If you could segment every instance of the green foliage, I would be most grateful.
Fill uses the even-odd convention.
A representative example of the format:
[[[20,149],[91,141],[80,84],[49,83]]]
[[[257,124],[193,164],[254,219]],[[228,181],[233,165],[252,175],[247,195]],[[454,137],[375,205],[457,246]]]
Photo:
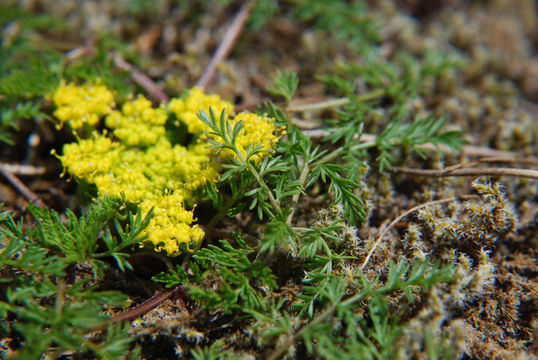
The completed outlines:
[[[249,146],[244,155],[236,145],[237,138],[244,125],[241,120],[233,126],[227,121],[224,109],[218,120],[211,108],[209,115],[201,111],[198,116],[211,130],[207,133],[223,141],[210,140],[211,146],[218,152],[227,150],[235,155],[230,162],[223,165],[226,170],[221,176],[220,181],[223,183],[228,182],[232,188],[234,201],[255,195],[249,207],[251,210],[256,206],[260,220],[265,215],[274,218],[283,212],[274,194],[264,180],[274,179],[273,174],[286,173],[289,169],[288,165],[279,157],[273,157],[265,156],[259,165],[254,160],[255,156],[262,156],[268,152],[261,143]],[[285,184],[280,184],[278,194],[289,196],[289,192],[280,191]],[[228,203],[227,207],[231,208],[233,204]],[[239,175],[240,183],[236,181]],[[257,183],[256,187],[250,186]]]
[[[314,23],[314,27],[318,30],[327,32],[332,35],[335,39],[346,41],[349,47],[360,53],[365,53],[369,52],[373,49],[372,45],[378,41],[377,29],[375,25],[368,15],[368,8],[365,2],[361,0],[355,0],[350,2],[341,0],[332,1],[316,0],[301,0],[296,2],[293,14],[296,19],[303,21],[310,21]]]
[[[278,13],[279,9],[279,4],[277,0],[258,0],[254,2],[253,10],[252,8],[251,13],[249,20],[249,25],[252,29],[256,31],[261,29],[268,21]]]
[[[231,194],[219,192],[208,185],[208,196],[219,209],[218,218],[244,198],[251,198],[250,208],[258,212],[260,220],[268,218],[262,238],[257,248],[234,247],[228,241],[220,241],[220,246],[210,245],[193,256],[203,269],[211,268],[211,276],[205,275],[217,288],[209,290],[199,285],[188,285],[189,293],[206,307],[231,313],[239,311],[255,319],[249,330],[260,347],[272,345],[277,346],[269,358],[276,358],[302,344],[309,354],[329,358],[356,358],[357,354],[366,359],[391,359],[399,352],[398,343],[406,332],[406,324],[398,321],[397,315],[391,312],[388,305],[396,294],[410,303],[434,286],[456,280],[454,269],[449,266],[439,267],[426,261],[410,266],[404,261],[391,265],[383,278],[368,279],[357,266],[355,249],[359,241],[353,224],[360,224],[366,216],[364,202],[357,193],[365,169],[366,149],[375,147],[381,155],[377,160],[382,171],[397,160],[390,154],[400,147],[409,147],[424,157],[423,144],[446,145],[455,149],[463,144],[460,132],[443,131],[444,119],[416,116],[412,122],[404,121],[403,110],[389,122],[374,141],[360,142],[365,122],[376,110],[377,103],[354,95],[349,81],[340,77],[337,83],[350,99],[336,118],[329,121],[331,127],[325,141],[335,144],[331,151],[323,150],[291,123],[284,112],[271,103],[261,110],[275,119],[278,125],[286,127],[286,135],[281,138],[272,157],[266,156],[259,165],[252,158],[261,148],[254,143],[243,156],[234,143],[242,123],[231,126],[226,123],[224,112],[218,119],[211,109],[209,114],[200,113],[199,118],[211,129],[208,133],[222,141],[212,141],[212,146],[218,151],[228,150],[236,154],[236,158],[223,165],[227,170],[216,187],[228,186]],[[299,262],[304,275],[293,302],[272,293],[262,293],[251,284],[260,281],[261,275],[252,273],[248,255],[257,252],[256,258],[264,258],[274,272],[278,267],[277,254],[283,253]],[[309,189],[320,182],[325,184],[334,202],[323,217],[307,228],[293,227],[294,209],[302,196],[308,196]],[[176,284],[188,282],[193,276],[177,270],[160,279]],[[439,341],[439,349],[445,349],[447,345]],[[401,106],[395,105],[393,111],[397,114]],[[271,275],[270,267],[262,266]],[[377,93],[372,99],[384,94]]]
[[[275,359],[287,354],[290,359],[296,354],[329,359],[391,359],[401,355],[400,343],[411,327],[401,316],[406,307],[428,307],[429,292],[459,281],[454,267],[433,265],[429,259],[412,264],[404,260],[367,271],[359,265],[369,247],[366,241],[359,239],[358,228],[367,221],[367,198],[363,198],[361,186],[369,163],[377,165],[382,173],[398,162],[398,150],[410,149],[423,158],[427,155],[422,145],[446,146],[457,151],[464,144],[463,132],[445,129],[445,119],[432,116],[426,103],[420,111],[410,105],[413,100],[423,100],[436,85],[438,79],[452,74],[466,63],[460,56],[427,50],[423,55],[411,56],[402,52],[386,59],[377,54],[377,33],[364,1],[298,1],[286,5],[294,19],[347,44],[362,55],[359,62],[336,66],[333,72],[317,76],[330,92],[345,97],[337,110],[324,120],[328,135],[318,143],[306,135],[291,120],[290,114],[270,102],[259,111],[274,119],[282,134],[272,150],[255,143],[244,151],[237,146],[238,135],[245,125],[242,121],[231,126],[225,115],[201,111],[198,118],[209,127],[210,143],[217,154],[232,153],[217,184],[205,183],[203,198],[211,200],[216,212],[205,228],[207,244],[182,263],[183,258],[173,260],[176,265],[152,278],[167,287],[183,286],[199,307],[191,315],[217,317],[223,313],[230,323],[225,342],[215,330],[190,353],[195,359],[235,359],[242,358],[231,350],[253,348],[264,358]],[[127,296],[113,291],[102,291],[98,284],[107,268],[131,269],[126,253],[144,239],[142,235],[152,213],[146,216],[122,199],[102,199],[78,217],[71,210],[61,215],[51,210],[29,207],[35,226],[26,226],[23,220],[16,221],[10,213],[0,212],[0,281],[6,290],[0,303],[3,330],[21,337],[20,359],[38,358],[44,354],[57,356],[70,348],[86,356],[120,358],[129,352],[133,339],[128,326],[109,326],[106,339],[93,339],[89,332],[108,323],[104,306],[120,306]],[[0,55],[0,141],[10,142],[9,130],[16,130],[18,120],[46,116],[42,99],[58,85],[60,77],[72,81],[100,79],[106,85],[127,97],[133,86],[126,83],[126,74],[115,69],[110,53],[118,51],[132,63],[142,64],[142,59],[130,52],[128,45],[105,34],[97,43],[95,53],[66,65],[62,55],[31,42],[24,34],[5,41]],[[233,239],[213,241],[223,217],[247,216],[254,234],[235,234]],[[287,106],[291,101],[300,83],[296,73],[279,71],[267,91],[283,98]],[[275,0],[254,1],[250,16],[251,27],[259,28],[279,10]],[[446,340],[450,338],[424,329],[424,351],[433,358],[451,353]],[[128,11],[137,17],[161,12],[162,2],[127,1]],[[485,197],[492,197],[498,209],[505,209],[505,202],[499,191],[488,184],[477,188]],[[193,4],[177,1],[198,22],[196,11],[204,11],[212,2]],[[24,30],[41,29],[50,19],[24,19]],[[20,11],[0,13],[0,26],[22,18]],[[185,138],[186,130],[168,125],[174,139]],[[324,210],[307,203],[306,199],[326,195],[320,202]],[[488,229],[486,209],[474,227]],[[498,211],[500,218],[506,217],[506,231],[514,224],[507,211]],[[375,132],[375,139],[363,142],[364,132]],[[71,276],[86,268],[88,277]],[[313,212],[297,221],[298,213]],[[470,204],[464,211],[475,211]]]
[[[224,348],[225,344],[223,340],[218,340],[209,346],[202,348],[198,347],[190,351],[194,359],[199,360],[236,360],[245,359],[245,357],[235,353],[231,352]]]
[[[0,105],[0,140],[10,145],[14,145],[14,141],[11,139],[10,130],[18,130],[18,126],[17,124],[20,119],[27,119],[35,117],[48,118],[48,114],[41,111],[41,104],[37,103],[33,103],[30,101],[25,102],[17,102],[14,108],[5,107],[5,108]]]
[[[121,251],[129,248],[143,240],[141,233],[148,225],[151,213],[144,217],[138,209],[135,215],[125,207],[123,200],[111,198],[92,204],[88,212],[79,218],[72,212],[67,210],[65,223],[61,222],[59,216],[55,211],[31,205],[29,211],[37,222],[37,226],[23,232],[20,227],[11,218],[6,221],[0,233],[12,243],[23,243],[29,241],[28,245],[38,246],[49,249],[56,253],[61,254],[65,266],[72,263],[89,263],[96,273],[102,271],[105,265],[102,258],[113,257],[120,269],[131,268],[130,264],[125,259],[127,255]],[[102,242],[105,249],[98,249]],[[122,225],[121,221],[126,221],[127,225]],[[18,266],[25,266],[23,263]]]
[[[295,72],[286,72],[278,69],[277,75],[271,80],[272,86],[265,89],[275,95],[281,96],[285,98],[287,104],[290,102],[297,88],[299,83],[299,79]]]
[[[283,302],[267,304],[268,313],[247,310],[257,321],[252,327],[254,331],[258,331],[264,343],[270,343],[283,336],[280,343],[284,343],[273,352],[269,358],[274,359],[287,352],[292,343],[301,339],[309,353],[332,359],[336,358],[353,359],[357,358],[372,359],[387,359],[396,358],[398,352],[397,343],[405,328],[405,324],[399,324],[389,311],[387,294],[396,291],[403,292],[412,304],[413,300],[412,294],[418,291],[426,290],[437,284],[455,279],[454,270],[450,267],[437,267],[425,262],[411,267],[403,262],[391,265],[384,285],[380,286],[379,279],[369,280],[359,272],[357,279],[347,283],[342,278],[334,277],[318,290],[320,302],[327,304],[318,315],[298,328],[294,327],[293,322],[282,310]],[[357,314],[357,310],[365,300],[368,305],[368,318]],[[350,297],[345,296],[348,285],[360,289]],[[271,325],[267,326],[268,321]]]
[[[429,115],[414,113],[408,109],[410,99],[415,99],[427,89],[432,79],[459,68],[465,63],[459,56],[428,51],[421,61],[408,55],[400,55],[395,62],[380,60],[375,56],[368,57],[364,64],[347,64],[336,69],[336,73],[318,77],[319,80],[334,89],[337,93],[346,97],[347,102],[337,113],[337,117],[327,120],[329,133],[324,139],[333,143],[345,140],[344,149],[345,156],[351,158],[365,158],[365,149],[376,148],[379,153],[376,159],[381,171],[390,169],[396,158],[393,154],[399,148],[410,148],[423,158],[427,152],[419,146],[430,143],[435,146],[444,145],[457,152],[467,142],[462,131],[444,129],[445,119]],[[382,129],[376,139],[364,142],[360,140],[366,128]],[[363,94],[356,94],[357,79],[367,84],[371,91]],[[379,99],[390,99],[390,106],[379,106]],[[355,163],[360,167],[360,162]]]
[[[251,316],[255,321],[250,329],[259,346],[274,344],[286,344],[275,349],[276,358],[294,347],[299,342],[313,355],[331,358],[338,356],[350,359],[360,353],[364,358],[379,359],[391,358],[398,350],[398,343],[404,334],[406,324],[400,322],[388,309],[389,297],[399,292],[411,304],[418,295],[438,284],[453,281],[455,277],[453,268],[433,266],[427,261],[410,266],[403,262],[391,266],[385,279],[377,278],[370,280],[363,275],[354,262],[353,247],[357,245],[356,230],[349,225],[360,223],[365,217],[364,202],[356,193],[365,166],[363,149],[374,147],[387,154],[398,146],[416,146],[429,142],[457,147],[458,143],[452,134],[439,131],[445,122],[430,117],[417,119],[410,124],[401,124],[394,120],[376,140],[369,143],[356,142],[355,136],[361,134],[365,116],[356,119],[349,115],[347,119],[355,124],[342,131],[335,127],[326,140],[339,144],[330,152],[322,150],[292,124],[288,120],[284,112],[272,104],[267,104],[263,110],[286,128],[286,136],[280,139],[272,158],[266,156],[260,164],[252,160],[253,154],[259,154],[260,147],[255,144],[249,148],[244,156],[235,145],[237,134],[242,127],[241,123],[231,126],[226,123],[224,112],[218,119],[211,109],[209,114],[200,113],[199,117],[210,129],[209,134],[222,140],[211,142],[216,151],[228,150],[236,154],[236,158],[223,166],[227,169],[217,187],[229,186],[231,195],[216,192],[212,187],[208,187],[208,195],[220,210],[216,217],[224,214],[222,209],[231,209],[236,201],[251,197],[250,209],[257,209],[261,221],[266,215],[269,220],[257,249],[240,243],[236,248],[227,241],[220,241],[220,246],[210,245],[193,256],[203,269],[211,269],[210,275],[203,276],[215,284],[211,290],[197,285],[188,285],[189,294],[209,309],[217,309],[229,313],[240,311]],[[251,272],[254,263],[249,261],[249,254],[258,252],[256,258],[270,259],[280,253],[285,253],[300,263],[304,272],[303,282],[292,303],[271,293],[264,294],[251,284],[263,281],[263,272]],[[307,196],[310,187],[319,182],[326,183],[334,201],[334,211],[329,209],[325,219],[308,228],[293,228],[294,210],[301,196]],[[186,283],[192,276],[183,271],[174,271],[159,279],[175,284]],[[372,110],[357,101],[345,108],[360,113]],[[368,314],[367,320],[356,313],[361,308]],[[271,274],[270,268],[260,264],[267,275]],[[279,266],[266,259],[273,269]],[[335,126],[344,121],[340,119],[332,122]],[[424,153],[417,147],[418,154]]]
[[[127,81],[129,75],[128,72],[122,71],[115,66],[112,54],[114,52],[120,53],[125,59],[134,64],[140,64],[140,57],[136,55],[130,50],[127,44],[111,37],[104,35],[102,39],[96,44],[94,53],[72,62],[64,69],[63,78],[68,81],[80,82],[83,81],[100,81],[110,89],[115,90],[120,99],[126,99],[133,91],[133,85]]]
[[[167,5],[166,2],[162,0],[152,1],[149,2],[144,0],[128,0],[126,3],[128,12],[132,15],[136,16],[140,16],[144,15],[149,16],[153,16],[158,15],[161,10]]]
[[[275,290],[277,286],[271,269],[261,262],[249,259],[249,254],[253,254],[254,249],[248,245],[237,235],[235,241],[237,248],[233,246],[226,240],[219,241],[220,246],[211,245],[196,252],[189,266],[194,275],[190,276],[185,270],[178,268],[167,273],[162,273],[156,276],[154,280],[166,283],[168,287],[189,282],[196,284],[207,278],[214,279],[219,279],[217,289],[203,289],[195,285],[187,285],[188,293],[195,299],[204,303],[205,308],[213,309],[220,308],[227,312],[232,312],[243,308],[260,309],[263,305],[263,298],[262,293],[258,288],[263,285]]]
[[[128,327],[117,325],[109,327],[106,340],[101,344],[94,343],[87,337],[88,333],[98,327],[105,325],[108,318],[103,312],[103,304],[113,307],[122,304],[128,297],[116,291],[101,291],[93,281],[100,277],[106,265],[103,258],[114,258],[121,270],[130,266],[123,251],[140,241],[140,233],[148,225],[149,217],[143,217],[138,210],[134,216],[132,206],[119,199],[103,199],[91,206],[87,213],[78,218],[71,212],[67,212],[65,222],[61,221],[59,215],[54,211],[30,205],[29,212],[38,224],[34,227],[23,226],[23,221],[16,222],[8,211],[0,214],[0,268],[2,272],[2,281],[7,288],[5,300],[0,302],[0,313],[4,330],[8,332],[17,331],[23,338],[23,345],[15,357],[22,359],[39,359],[54,344],[58,353],[63,350],[90,351],[104,358],[115,358],[128,351],[132,339],[127,333]],[[72,271],[82,266],[89,266],[95,276],[73,280]]]
[[[164,283],[167,288],[169,288],[189,282],[195,283],[199,283],[202,279],[202,275],[199,267],[196,262],[192,262],[188,265],[192,272],[192,275],[189,275],[186,270],[182,267],[177,264],[175,268],[171,269],[167,272],[163,272],[156,275],[152,278],[155,281]]]
[[[35,99],[46,95],[60,82],[63,59],[60,53],[42,46],[28,35],[33,31],[60,27],[60,22],[50,17],[30,14],[15,7],[0,5],[0,26],[5,28],[0,37],[0,141],[13,145],[12,132],[18,130],[20,120],[30,119],[34,117],[46,118],[48,116],[40,111],[42,107],[42,101]]]
[[[0,82],[0,93],[9,98],[31,98],[50,94],[59,83],[61,78],[61,72],[63,65],[63,59],[58,53],[52,53],[16,54],[7,59],[2,56],[0,60],[0,70],[4,74]],[[32,78],[32,82],[27,80]]]
[[[241,195],[234,194],[235,199],[254,196],[249,208],[256,208],[260,219],[265,215],[274,220],[292,215],[299,196],[306,193],[307,189],[315,184],[318,179],[329,185],[329,192],[335,198],[335,202],[344,204],[345,218],[354,224],[363,221],[365,216],[364,204],[354,191],[359,185],[356,181],[345,176],[346,173],[355,173],[365,167],[362,161],[345,147],[341,147],[326,156],[319,148],[314,146],[311,139],[303,134],[294,125],[287,125],[287,139],[281,139],[276,147],[277,154],[271,157],[266,156],[259,165],[250,159],[264,152],[260,144],[249,147],[244,156],[235,145],[236,138],[243,125],[240,121],[233,128],[226,122],[224,111],[218,119],[211,110],[209,115],[201,112],[198,117],[212,130],[208,133],[223,140],[210,142],[217,152],[225,150],[231,151],[237,155],[231,162],[223,165],[226,170],[220,179],[221,183],[229,182],[234,189],[245,189]],[[275,117],[279,122],[289,123],[284,114],[270,103],[265,109],[268,114]],[[250,172],[251,181],[243,177],[239,186],[232,179]],[[346,163],[340,164],[329,162],[342,155]],[[251,184],[258,184],[248,189]]]
[[[4,102],[14,99],[39,97],[49,94],[60,81],[64,60],[60,53],[41,44],[33,39],[30,35],[33,31],[61,27],[61,23],[52,17],[35,15],[26,12],[15,7],[7,6],[1,6],[0,26],[11,27],[12,31],[3,31],[2,36],[2,42],[0,46],[0,91],[2,95],[0,105],[5,106]]]
[[[63,23],[58,19],[51,16],[32,13],[21,9],[15,6],[4,4],[0,4],[0,26],[5,26],[15,21],[20,24],[21,28],[29,30],[64,29]]]
[[[398,117],[395,117],[376,140],[376,145],[380,152],[380,154],[377,159],[380,165],[381,171],[385,168],[390,169],[392,163],[395,159],[389,152],[400,146],[408,146],[422,157],[426,157],[426,151],[418,146],[428,143],[435,145],[438,149],[438,145],[445,145],[454,151],[460,150],[462,146],[467,143],[463,137],[464,133],[461,131],[441,131],[445,122],[444,118],[437,119],[432,116],[428,116],[424,118],[417,116],[412,123],[402,123]]]
[[[43,99],[50,95],[60,83],[61,79],[71,81],[90,80],[95,81],[99,79],[110,88],[114,89],[122,96],[127,97],[132,90],[132,86],[125,81],[127,75],[123,72],[116,69],[110,54],[112,50],[121,52],[128,60],[137,63],[139,58],[130,52],[125,44],[106,36],[97,43],[95,54],[67,64],[64,55],[44,42],[36,40],[36,32],[53,29],[61,31],[65,30],[62,21],[53,17],[32,14],[13,6],[0,5],[0,26],[7,28],[1,34],[0,55],[0,141],[13,145],[11,133],[18,130],[20,121],[26,120],[34,117],[47,118],[49,116],[41,111],[45,103]]]
[[[297,253],[297,239],[298,235],[289,224],[282,220],[277,220],[267,223],[264,236],[260,245],[260,252],[263,253],[265,252],[274,253],[279,249],[283,249],[288,252]]]

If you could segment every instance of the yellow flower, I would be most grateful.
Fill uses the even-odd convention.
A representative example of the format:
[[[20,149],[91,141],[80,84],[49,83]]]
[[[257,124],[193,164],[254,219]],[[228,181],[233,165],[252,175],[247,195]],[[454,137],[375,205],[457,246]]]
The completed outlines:
[[[236,140],[236,144],[243,156],[246,156],[246,151],[250,146],[254,147],[261,144],[262,153],[253,156],[252,160],[259,162],[265,155],[274,151],[275,144],[278,140],[277,132],[277,128],[274,122],[274,119],[260,116],[256,114],[245,112],[238,114],[233,120],[234,124],[242,121],[244,125]]]
[[[106,87],[98,83],[90,83],[80,86],[73,83],[66,84],[63,82],[56,90],[53,95],[53,100],[58,109],[53,114],[59,121],[58,128],[60,128],[67,122],[72,129],[80,129],[85,123],[92,126],[96,125],[100,118],[110,112],[115,105],[113,93]]]
[[[232,103],[221,99],[220,96],[213,94],[208,95],[204,93],[203,89],[194,86],[189,92],[188,96],[184,99],[180,98],[171,99],[168,105],[169,111],[175,114],[178,120],[186,124],[190,133],[199,134],[204,130],[209,130],[209,128],[202,122],[198,119],[197,115],[201,110],[207,113],[209,113],[210,106],[219,117],[223,109],[226,109],[226,114],[229,116],[234,110]]]
[[[184,123],[187,127],[189,132],[195,134],[200,134],[204,131],[210,130],[202,121],[198,119],[197,114],[201,111],[208,113],[210,106],[217,117],[219,117],[223,109],[226,109],[227,121],[231,122],[232,128],[238,121],[243,121],[244,127],[237,138],[236,145],[244,157],[249,146],[254,146],[261,145],[262,152],[249,159],[259,162],[263,156],[273,151],[274,145],[278,139],[277,130],[274,119],[260,116],[249,112],[243,112],[237,115],[233,118],[230,117],[233,111],[233,105],[229,102],[223,100],[217,95],[206,95],[201,88],[192,88],[185,99],[175,98],[171,100],[168,106],[168,110],[176,115],[177,119]],[[236,156],[230,149],[224,152],[225,157]],[[213,139],[221,143],[222,139]]]
[[[154,108],[149,100],[142,96],[125,103],[120,110],[115,110],[111,91],[96,83],[78,86],[70,84],[61,86],[54,95],[54,100],[59,107],[55,114],[62,124],[68,121],[73,127],[80,126],[85,122],[93,125],[106,113],[105,124],[112,132],[99,134],[95,131],[89,139],[78,139],[76,143],[65,145],[60,159],[65,168],[72,176],[96,185],[99,197],[123,195],[127,200],[138,204],[145,215],[154,207],[154,215],[145,231],[147,238],[146,243],[151,243],[155,249],[175,255],[184,250],[193,251],[200,246],[204,235],[203,230],[195,224],[193,209],[197,201],[197,192],[207,181],[214,183],[219,179],[220,167],[213,152],[207,145],[207,135],[195,136],[194,142],[185,146],[171,143],[167,137],[165,125],[169,118],[164,107]],[[216,95],[205,95],[202,89],[193,88],[185,99],[171,99],[167,109],[176,115],[177,119],[186,124],[191,134],[200,135],[207,127],[196,116],[200,110],[208,112],[210,106],[218,115],[225,107],[227,114],[233,111],[233,105]],[[266,154],[273,151],[274,144],[278,139],[277,130],[273,119],[249,113],[241,113],[228,120],[234,124],[242,120],[244,126],[237,139],[236,145],[245,157],[247,147],[260,145],[263,152],[253,156],[250,160],[258,161]]]
[[[113,134],[127,146],[147,146],[152,144],[165,135],[165,124],[167,120],[167,115],[164,108],[153,108],[151,102],[142,95],[139,95],[135,100],[124,104],[122,108],[122,112],[114,111],[105,118],[105,125],[110,128],[114,129]]]
[[[176,254],[180,253],[180,247],[183,243],[189,251],[193,251],[197,249],[203,240],[204,232],[197,225],[191,226],[195,219],[192,211],[185,210],[183,198],[180,194],[165,194],[153,200],[141,200],[139,206],[145,215],[153,207],[153,216],[148,227],[145,231],[149,241],[152,243],[156,250],[163,250],[170,254]]]
[[[274,119],[243,111],[230,120],[232,129],[239,121],[243,122],[243,127],[236,139],[235,146],[239,151],[244,159],[249,161],[253,160],[258,163],[268,154],[274,151],[275,144],[278,140],[280,136],[277,128]],[[259,146],[260,152],[247,159],[247,150],[250,146],[253,149]],[[224,157],[232,157],[239,158],[239,156],[232,150],[227,149],[222,152]],[[224,143],[223,139],[217,137],[211,136],[216,142]]]
[[[120,155],[122,148],[119,143],[114,143],[104,134],[99,134],[95,131],[90,139],[79,139],[78,143],[73,143],[64,145],[63,150],[63,155],[58,157],[61,161],[64,167],[68,170],[70,174],[78,178],[92,182],[95,176],[102,173],[106,173],[110,171]]]

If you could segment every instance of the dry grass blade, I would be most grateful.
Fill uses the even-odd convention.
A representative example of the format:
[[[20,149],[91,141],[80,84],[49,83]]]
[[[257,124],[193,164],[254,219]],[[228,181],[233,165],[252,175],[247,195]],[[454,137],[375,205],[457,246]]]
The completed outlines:
[[[169,97],[161,90],[157,84],[146,75],[140,71],[136,69],[134,69],[132,65],[128,63],[117,53],[114,57],[114,62],[117,67],[122,70],[126,71],[131,72],[131,78],[139,85],[148,91],[151,98],[158,102],[165,102],[165,103],[169,101]]]
[[[454,168],[442,170],[416,169],[394,167],[391,171],[398,173],[402,173],[420,176],[444,177],[449,176],[473,176],[477,177],[482,176],[509,176],[524,177],[534,179],[538,179],[538,170],[514,168]]]
[[[40,199],[38,195],[33,192],[17,177],[12,173],[2,166],[0,167],[0,171],[9,182],[24,196],[27,200],[36,204],[40,207],[46,207],[45,203]]]
[[[249,2],[244,5],[236,15],[232,23],[228,29],[223,39],[201,77],[196,84],[196,86],[201,87],[206,91],[216,72],[217,65],[227,57],[239,35],[248,17],[250,11],[251,3]]]

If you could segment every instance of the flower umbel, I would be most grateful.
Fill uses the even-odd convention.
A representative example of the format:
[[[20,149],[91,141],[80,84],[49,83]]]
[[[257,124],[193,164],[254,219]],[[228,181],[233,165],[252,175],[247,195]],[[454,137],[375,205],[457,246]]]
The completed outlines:
[[[157,108],[153,108],[151,102],[140,94],[134,101],[123,104],[121,112],[116,110],[112,111],[106,118],[105,123],[108,128],[114,129],[114,135],[123,143],[128,146],[148,146],[157,142],[157,140],[165,135],[165,124],[168,117],[166,111],[163,107]]]
[[[59,121],[58,128],[61,128],[66,122],[74,130],[81,128],[85,124],[92,126],[96,125],[101,117],[109,113],[115,105],[113,92],[99,82],[93,83],[89,83],[79,86],[73,83],[66,84],[63,82],[56,90],[53,95],[53,100],[58,109],[53,114]]]
[[[198,119],[197,114],[200,111],[208,112],[210,106],[215,112],[219,113],[225,109],[227,114],[231,114],[233,111],[233,105],[229,102],[221,99],[220,96],[214,94],[206,95],[202,88],[194,87],[189,92],[187,98],[175,98],[170,100],[168,107],[169,111],[175,114],[178,120],[186,124],[190,133],[195,134],[201,134],[203,130],[209,130],[209,128],[202,122]]]
[[[145,233],[147,240],[155,249],[165,251],[172,256],[184,250],[193,251],[199,247],[204,237],[204,231],[195,224],[193,210],[198,199],[199,190],[208,182],[215,184],[219,177],[220,166],[207,142],[209,136],[202,131],[211,129],[196,117],[200,110],[212,108],[233,112],[233,105],[216,95],[205,95],[201,89],[193,88],[185,99],[172,99],[167,107],[187,128],[194,140],[189,144],[173,143],[167,136],[166,124],[169,118],[164,106],[154,108],[149,100],[141,95],[121,107],[121,111],[113,109],[113,100],[108,101],[109,107],[97,109],[89,105],[94,103],[92,99],[76,111],[88,110],[93,115],[91,125],[97,124],[100,116],[107,114],[104,125],[112,131],[100,133],[94,131],[89,139],[80,139],[75,143],[65,145],[62,155],[58,157],[68,172],[76,179],[96,185],[98,197],[123,195],[127,200],[138,204],[145,215],[154,207],[153,216]],[[264,154],[272,150],[276,138],[274,120],[250,113],[241,113],[228,120],[233,127],[241,122],[242,129],[237,135],[235,143],[240,154],[246,155],[246,149],[253,147],[260,149],[250,160],[259,161]],[[59,88],[54,98],[74,99],[84,93],[86,97],[91,96],[90,88],[95,92],[95,85],[83,85],[79,87],[72,84]],[[101,85],[98,92],[103,100],[103,94],[113,94]],[[79,126],[81,121],[63,120]],[[221,158],[231,157],[233,152],[228,151]],[[64,107],[75,106],[64,100]],[[85,116],[79,113],[81,119]]]
[[[242,131],[239,132],[235,140],[235,145],[244,158],[246,158],[247,154],[246,148],[258,146],[259,148],[259,153],[253,154],[249,160],[254,160],[255,162],[259,162],[263,156],[270,152],[272,152],[274,148],[274,144],[278,141],[277,130],[273,119],[265,117],[253,113],[243,112],[234,117],[231,121],[232,126],[242,121],[243,126]],[[237,158],[239,154],[235,154],[230,150],[225,150],[223,155],[233,156]],[[222,139],[219,138],[215,140],[222,143]]]

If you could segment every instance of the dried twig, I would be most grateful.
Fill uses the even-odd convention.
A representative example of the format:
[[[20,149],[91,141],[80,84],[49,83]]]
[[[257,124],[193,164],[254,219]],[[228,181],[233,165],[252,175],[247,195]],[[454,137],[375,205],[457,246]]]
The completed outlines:
[[[147,91],[152,99],[158,102],[168,102],[169,98],[151,78],[139,70],[135,68],[129,63],[118,53],[115,53],[113,59],[115,64],[119,69],[130,73],[132,80]],[[71,50],[65,54],[66,61],[70,62],[95,53],[95,47],[90,43],[85,45]]]
[[[32,202],[41,207],[46,207],[45,203],[38,197],[38,195],[31,191],[20,179],[3,167],[0,167],[0,171],[9,182],[29,201]]]
[[[32,176],[45,174],[46,170],[45,167],[29,165],[17,164],[12,164],[0,162],[0,168],[10,173],[18,175],[27,176]]]
[[[96,51],[95,47],[92,41],[88,41],[82,46],[72,49],[65,53],[66,62],[69,63],[80,59],[85,57],[86,56],[94,54]]]
[[[343,106],[347,104],[351,101],[349,98],[344,97],[342,98],[338,98],[325,100],[309,103],[300,103],[303,101],[308,99],[296,99],[287,107],[286,111],[291,112],[298,112],[315,111],[335,107]],[[373,100],[382,97],[385,93],[385,89],[379,89],[359,95],[354,99],[359,102],[364,102]]]
[[[197,86],[207,90],[209,84],[214,76],[218,64],[226,58],[230,52],[242,29],[248,17],[250,10],[251,2],[246,3],[236,15],[230,26],[227,30],[221,42],[213,56],[210,62],[205,69],[203,74],[196,84]]]
[[[515,156],[512,152],[494,149],[491,148],[472,145],[467,145],[462,148],[464,154],[469,156],[478,157],[494,157],[515,158]],[[441,144],[438,149],[445,153],[451,151],[449,147],[445,145]],[[436,148],[431,144],[427,144],[420,146],[421,148],[434,150]]]
[[[449,176],[510,176],[525,177],[534,179],[538,179],[538,170],[511,168],[452,168],[441,170],[417,169],[394,167],[392,170],[393,172],[409,174],[420,176],[444,177]]]
[[[530,157],[528,158],[505,157],[504,157],[485,157],[477,159],[477,162],[497,162],[516,163],[530,165],[537,165],[538,167],[538,159]]]
[[[132,65],[125,61],[119,53],[114,54],[114,62],[116,66],[120,69],[131,73],[131,77],[133,80],[135,82],[146,90],[149,94],[151,98],[158,102],[169,102],[169,97],[161,90],[157,84],[146,75],[140,71],[134,68]]]
[[[180,286],[175,286],[173,288],[161,291],[156,294],[144,302],[133,308],[116,315],[110,321],[114,323],[117,322],[129,321],[139,317],[147,313],[156,307],[164,301],[172,297],[176,297],[179,299],[181,307],[183,307],[186,311],[186,307],[182,299],[185,294]]]
[[[291,112],[301,112],[318,110],[322,110],[327,108],[331,108],[345,105],[349,103],[351,99],[343,97],[345,98],[330,99],[313,103],[295,104],[299,101],[294,101],[287,107],[286,111]]]

